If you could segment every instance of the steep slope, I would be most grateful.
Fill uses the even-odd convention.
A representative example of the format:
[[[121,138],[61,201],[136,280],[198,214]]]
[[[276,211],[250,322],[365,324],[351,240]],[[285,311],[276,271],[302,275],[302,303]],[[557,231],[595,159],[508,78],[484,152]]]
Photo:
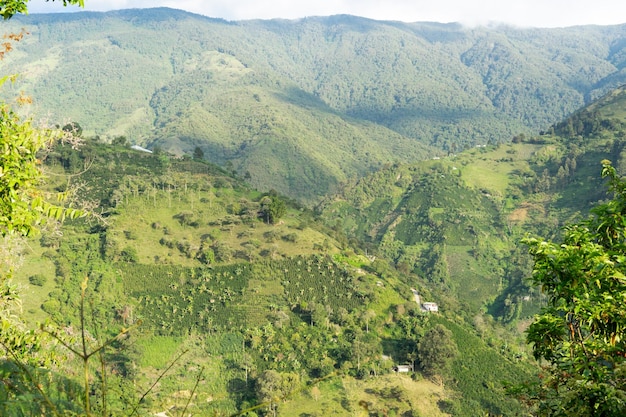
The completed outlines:
[[[209,52],[198,64],[199,68],[186,72],[156,93],[150,103],[156,114],[156,123],[159,128],[159,138],[150,144],[181,154],[191,154],[197,145],[208,159],[223,164],[229,161],[238,173],[259,189],[274,189],[308,203],[313,202],[322,195],[335,190],[337,185],[351,177],[359,177],[387,163],[423,159],[430,157],[438,152],[376,124],[344,116],[330,108],[321,101],[292,85],[282,86],[260,77],[229,55]],[[205,80],[199,88],[197,81],[201,79]]]
[[[607,197],[600,176],[600,161],[609,158],[622,173],[624,169],[626,118],[626,88],[615,90],[551,128],[545,135],[531,137],[517,136],[511,144],[475,148],[452,157],[406,165],[391,166],[346,186],[339,194],[327,197],[318,208],[327,223],[343,231],[347,237],[360,240],[363,247],[393,261],[399,270],[415,274],[441,290],[443,295],[454,294],[452,301],[467,314],[476,314],[483,307],[506,322],[522,318],[533,312],[540,300],[524,279],[530,272],[530,265],[518,241],[527,233],[556,237],[560,226],[586,215],[590,206]]]

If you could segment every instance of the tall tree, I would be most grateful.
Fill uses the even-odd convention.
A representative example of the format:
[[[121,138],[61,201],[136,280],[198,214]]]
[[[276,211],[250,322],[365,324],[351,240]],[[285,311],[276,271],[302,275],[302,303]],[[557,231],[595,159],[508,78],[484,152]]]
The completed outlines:
[[[418,360],[423,371],[426,375],[431,376],[444,373],[448,369],[453,359],[458,355],[458,349],[455,342],[452,337],[452,332],[441,324],[437,324],[436,326],[427,331],[418,343]]]
[[[626,181],[619,177],[609,161],[603,163],[602,176],[608,179],[608,187],[613,196],[611,200],[594,208],[589,219],[566,227],[563,232],[562,242],[552,242],[534,238],[524,239],[535,262],[532,279],[547,296],[548,304],[534,320],[527,332],[527,339],[532,345],[535,358],[547,361],[548,365],[539,390],[536,394],[539,416],[626,416],[626,272]]]
[[[193,159],[199,160],[203,160],[204,158],[204,151],[198,146],[197,145],[194,149],[193,155]]]
[[[270,195],[263,198],[260,203],[260,213],[262,218],[269,224],[275,224],[286,212],[286,204],[281,198],[276,195]]]
[[[256,382],[256,387],[257,397],[261,402],[266,404],[275,417],[277,409],[279,403],[285,401],[290,394],[294,393],[299,386],[300,382],[299,375],[294,373],[281,373],[274,370],[267,370],[260,375]]]

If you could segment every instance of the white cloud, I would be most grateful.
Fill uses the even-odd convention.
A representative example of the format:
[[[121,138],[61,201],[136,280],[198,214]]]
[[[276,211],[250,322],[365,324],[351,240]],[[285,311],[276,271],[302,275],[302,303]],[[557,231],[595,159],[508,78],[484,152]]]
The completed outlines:
[[[382,20],[457,22],[476,24],[499,22],[522,26],[554,27],[587,24],[613,24],[626,23],[626,3],[613,0],[521,0],[514,1],[494,0],[86,0],[86,10],[101,11],[129,8],[168,7],[186,10],[191,12],[230,20],[284,18],[291,19],[313,15],[322,16],[337,14],[349,14]],[[43,0],[31,0],[30,5],[31,12],[47,12],[77,10],[76,6],[65,9],[59,4],[47,3]]]

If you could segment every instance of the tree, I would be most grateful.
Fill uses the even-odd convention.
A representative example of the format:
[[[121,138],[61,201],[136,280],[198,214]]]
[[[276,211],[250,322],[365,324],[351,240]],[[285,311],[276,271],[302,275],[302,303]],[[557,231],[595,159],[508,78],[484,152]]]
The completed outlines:
[[[8,103],[0,102],[0,235],[4,236],[15,233],[26,236],[32,234],[47,217],[62,219],[68,216],[73,218],[83,213],[77,210],[70,210],[48,203],[44,199],[44,194],[37,188],[43,178],[40,167],[39,152],[62,137],[62,131],[34,127],[30,120],[21,120]],[[0,87],[12,77],[7,77],[0,78]]]
[[[0,178],[0,234],[5,235],[15,232],[24,235],[29,235],[38,221],[38,213],[36,208],[31,205],[33,195],[42,175],[38,167],[37,152],[52,140],[41,132],[35,129],[27,122],[22,122],[9,106],[3,102],[0,106],[0,167],[2,171]]]
[[[184,226],[191,225],[194,221],[194,212],[189,210],[185,210],[180,212],[173,216],[173,218],[177,219],[181,225],[181,226],[186,227]]]
[[[135,263],[137,263],[139,260],[137,251],[134,247],[130,246],[125,246],[120,253],[120,260],[124,262]]]
[[[127,139],[125,136],[121,135],[116,137],[112,140],[112,145],[115,146],[119,146],[124,147],[128,145]]]
[[[260,215],[267,223],[271,224],[275,224],[286,212],[286,207],[285,203],[282,199],[275,195],[271,196],[267,196],[263,197],[260,203]]]
[[[203,160],[204,158],[204,151],[198,146],[197,145],[194,149],[193,155],[193,159],[198,160]]]
[[[421,367],[423,371],[426,375],[431,376],[444,373],[449,367],[452,361],[458,355],[458,349],[452,337],[452,332],[441,324],[437,324],[436,326],[427,331],[418,343],[418,352],[417,356]]]
[[[352,343],[352,361],[356,360],[357,365],[356,376],[361,377],[365,376],[374,367],[376,359],[380,358],[382,351],[379,338],[371,333],[364,333],[359,329],[355,329],[354,336]]]
[[[376,318],[376,312],[370,309],[369,309],[364,312],[363,313],[361,317],[364,322],[365,320],[366,328],[366,332],[369,333],[369,323],[372,319]]]
[[[17,14],[28,14],[28,8],[27,4],[28,0],[2,0],[0,3],[0,14],[5,20],[10,18]],[[62,0],[64,7],[68,5],[77,5],[84,8],[84,0]],[[52,0],[53,2],[56,0]]]
[[[258,378],[256,382],[256,391],[258,400],[267,405],[271,412],[276,416],[277,407],[279,402],[285,401],[287,397],[296,391],[300,384],[300,378],[298,374],[294,373],[281,373],[274,370],[266,370]]]
[[[75,122],[70,122],[62,127],[62,131],[70,133],[73,135],[77,137],[81,137],[83,132],[83,130],[79,123]]]
[[[527,340],[532,346],[535,358],[548,361],[538,392],[534,392],[539,414],[543,416],[626,416],[626,270],[626,181],[619,177],[609,161],[603,163],[602,177],[608,179],[608,189],[613,196],[612,200],[593,208],[589,219],[564,228],[562,242],[555,243],[535,238],[524,239],[534,260],[532,280],[547,296],[547,305],[527,330]]]

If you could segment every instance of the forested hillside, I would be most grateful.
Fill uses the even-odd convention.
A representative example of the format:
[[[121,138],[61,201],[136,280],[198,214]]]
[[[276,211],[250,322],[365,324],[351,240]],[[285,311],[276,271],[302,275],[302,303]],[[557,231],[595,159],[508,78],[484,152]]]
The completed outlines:
[[[103,358],[110,389],[93,388],[95,396],[103,395],[111,409],[125,410],[138,399],[129,393],[130,386],[147,386],[164,371],[160,387],[138,406],[143,413],[183,409],[186,399],[195,397],[191,410],[196,415],[255,412],[266,414],[350,415],[362,411],[408,415],[522,415],[533,410],[506,393],[510,385],[532,381],[534,366],[520,331],[545,302],[545,296],[527,280],[532,265],[519,239],[529,233],[556,238],[560,225],[584,216],[590,206],[607,197],[598,174],[601,159],[611,158],[619,169],[623,169],[625,89],[618,89],[551,128],[543,135],[515,137],[513,143],[479,147],[442,159],[384,166],[380,171],[344,185],[339,193],[327,196],[313,212],[276,193],[258,193],[223,169],[196,158],[178,158],[162,152],[151,154],[87,138],[79,149],[59,145],[46,157],[47,189],[61,191],[79,188],[82,200],[98,203],[101,219],[67,221],[61,232],[52,226],[17,252],[25,259],[17,280],[24,286],[23,309],[30,322],[48,317],[71,336],[82,326],[107,338],[132,325],[132,334],[111,346]],[[64,396],[74,376],[70,360],[46,387],[54,398]],[[80,286],[86,277],[91,320],[80,325]],[[28,403],[29,397],[17,395],[2,410],[9,412]],[[414,366],[413,379],[392,372],[398,365]],[[436,302],[440,313],[424,312],[424,301]],[[170,370],[169,363],[182,354]]]
[[[229,162],[240,177],[247,176],[253,185],[266,190],[271,187],[310,204],[351,177],[359,177],[387,163],[426,159],[477,145],[504,143],[519,133],[534,134],[625,81],[624,64],[625,27],[578,27],[561,29],[469,28],[451,24],[383,22],[348,16],[310,18],[293,21],[282,20],[229,22],[168,9],[111,12],[21,16],[8,23],[7,29],[24,27],[31,33],[4,63],[8,71],[19,71],[24,78],[15,88],[36,97],[34,114],[55,123],[78,122],[88,134],[110,139],[122,135],[133,142],[191,155],[198,145],[208,160],[221,164]]]
[[[392,261],[400,271],[416,274],[441,291],[441,295],[469,316],[485,309],[506,323],[527,317],[541,305],[541,296],[527,282],[531,266],[519,242],[527,233],[556,238],[562,225],[587,216],[588,208],[607,197],[599,176],[602,160],[611,160],[619,172],[625,172],[626,91],[622,86],[537,136],[516,136],[512,143],[479,147],[444,159],[390,166],[344,187],[339,193],[327,196],[316,209],[326,222],[360,245],[362,249],[377,253]]]
[[[533,359],[523,331],[550,298],[528,279],[534,266],[522,239],[528,235],[559,240],[563,226],[587,217],[590,209],[611,198],[600,175],[601,160],[610,160],[618,173],[626,173],[626,87],[612,88],[624,81],[626,26],[554,29],[474,28],[426,23],[379,22],[350,16],[266,21],[227,22],[168,9],[15,17],[6,29],[30,31],[2,63],[5,71],[20,71],[23,81],[2,90],[8,98],[23,90],[33,97],[32,115],[57,125],[67,134],[50,149],[27,152],[32,174],[45,173],[45,182],[25,183],[27,234],[40,228],[41,235],[4,240],[2,267],[18,286],[3,280],[2,318],[7,324],[0,359],[0,415],[87,415],[404,416],[539,415],[545,404],[513,394],[538,386],[541,364]],[[25,137],[33,130],[3,106],[3,125]],[[43,201],[55,195],[72,212]],[[42,331],[22,331],[21,321]],[[622,285],[621,274],[609,277]]]

